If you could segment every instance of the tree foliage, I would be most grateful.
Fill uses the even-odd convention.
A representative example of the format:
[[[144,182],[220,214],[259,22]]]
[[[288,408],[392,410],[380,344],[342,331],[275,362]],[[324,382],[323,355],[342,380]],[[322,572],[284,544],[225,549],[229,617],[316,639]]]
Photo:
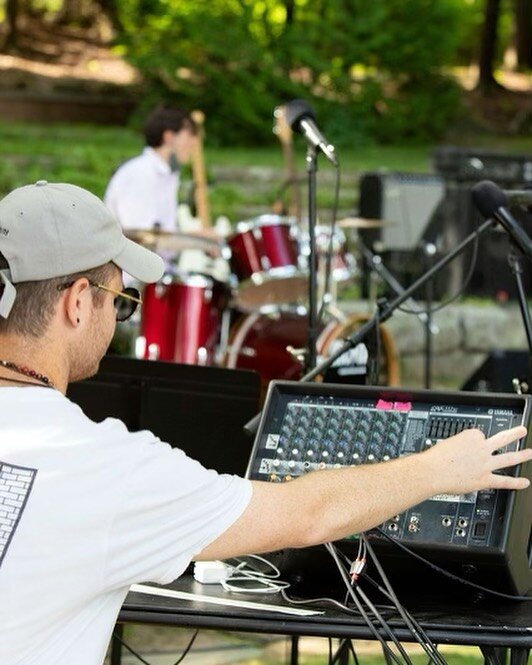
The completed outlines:
[[[351,141],[367,137],[383,140],[404,136],[433,137],[441,132],[458,103],[455,85],[443,72],[444,66],[452,61],[460,41],[463,4],[460,0],[381,0],[371,3],[361,0],[162,0],[124,0],[119,4],[121,22],[124,28],[120,39],[128,57],[144,74],[148,92],[146,104],[163,96],[188,106],[203,108],[209,119],[209,126],[222,142],[231,142],[237,138],[267,139],[271,132],[264,118],[270,118],[275,106],[292,98],[303,97],[311,101],[336,141]]]

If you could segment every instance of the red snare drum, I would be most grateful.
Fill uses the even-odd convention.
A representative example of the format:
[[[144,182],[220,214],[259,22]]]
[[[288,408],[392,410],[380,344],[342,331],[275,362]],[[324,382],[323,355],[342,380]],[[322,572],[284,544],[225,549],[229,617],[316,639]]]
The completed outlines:
[[[171,361],[188,364],[205,365],[213,365],[220,336],[222,315],[228,301],[228,294],[226,285],[210,277],[199,274],[184,274],[165,279],[160,283],[146,285],[144,293],[141,320],[141,335],[145,342],[143,358]]]
[[[236,228],[236,232],[226,241],[232,252],[230,263],[232,271],[239,281],[239,288],[234,300],[238,307],[246,311],[252,311],[265,304],[277,304],[293,302],[306,293],[306,280],[299,270],[298,263],[299,253],[295,223],[289,218],[271,214],[264,214],[253,220],[239,223]]]

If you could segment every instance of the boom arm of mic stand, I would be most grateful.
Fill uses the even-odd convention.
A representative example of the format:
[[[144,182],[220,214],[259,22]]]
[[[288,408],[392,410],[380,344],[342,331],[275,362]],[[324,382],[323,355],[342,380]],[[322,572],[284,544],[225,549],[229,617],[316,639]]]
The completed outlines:
[[[394,290],[397,295],[401,295],[405,292],[404,288],[390,271],[386,267],[383,263],[381,257],[371,252],[359,238],[357,241],[357,245],[366,261],[370,267],[374,271]],[[417,302],[412,298],[407,298],[407,304],[415,310],[415,313],[419,320],[426,324],[428,319],[427,313],[421,309]],[[429,327],[432,334],[439,334],[439,327],[435,324],[431,322]]]
[[[479,237],[495,223],[491,218],[481,224],[476,231],[467,236],[457,247],[435,264],[400,295],[385,306],[382,310],[346,339],[341,348],[301,378],[299,382],[307,382],[326,371],[337,359],[347,351],[360,343],[368,333],[381,322],[387,320],[399,306],[411,297],[413,293],[420,288],[462,252],[465,248]],[[244,430],[251,435],[256,433],[260,419],[261,412],[244,426]]]

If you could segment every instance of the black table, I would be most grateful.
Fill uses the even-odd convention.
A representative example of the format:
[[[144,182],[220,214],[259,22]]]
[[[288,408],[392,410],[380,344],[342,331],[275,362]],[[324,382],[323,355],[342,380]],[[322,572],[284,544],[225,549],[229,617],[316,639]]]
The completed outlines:
[[[288,635],[293,637],[292,663],[297,663],[297,638],[301,636],[314,636],[330,638],[373,639],[372,634],[362,619],[324,606],[304,606],[308,609],[326,610],[324,614],[305,617],[287,615],[257,609],[239,608],[130,592],[127,597],[118,618],[119,623],[135,623]],[[532,602],[509,602],[494,600],[486,600],[475,602],[460,602],[418,596],[408,601],[400,599],[421,625],[434,643],[479,646],[488,664],[503,663],[508,649],[511,665],[525,665],[532,642]],[[185,575],[166,588],[190,593],[235,598],[267,604],[288,605],[277,595],[257,595],[227,594],[217,585],[203,585],[195,582],[190,575]],[[412,641],[412,635],[399,618],[391,617],[388,622],[399,641]],[[120,663],[120,643],[116,639],[113,648],[113,665]]]

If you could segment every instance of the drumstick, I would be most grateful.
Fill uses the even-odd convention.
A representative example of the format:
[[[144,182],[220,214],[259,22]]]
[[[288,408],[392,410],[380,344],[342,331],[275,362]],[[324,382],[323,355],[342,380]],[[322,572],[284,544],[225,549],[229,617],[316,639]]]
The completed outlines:
[[[281,105],[275,108],[274,115],[274,123],[273,132],[277,137],[281,143],[287,176],[287,181],[290,187],[290,202],[288,211],[291,216],[295,216],[297,221],[300,221],[301,208],[300,193],[298,186],[294,160],[294,155],[292,139],[293,133],[285,117],[285,107]]]
[[[198,128],[198,134],[191,157],[191,163],[194,185],[194,197],[197,214],[202,223],[203,228],[207,228],[211,227],[211,221],[209,205],[207,194],[207,184],[206,173],[203,150],[204,128],[205,114],[199,110],[194,110],[191,115]]]

